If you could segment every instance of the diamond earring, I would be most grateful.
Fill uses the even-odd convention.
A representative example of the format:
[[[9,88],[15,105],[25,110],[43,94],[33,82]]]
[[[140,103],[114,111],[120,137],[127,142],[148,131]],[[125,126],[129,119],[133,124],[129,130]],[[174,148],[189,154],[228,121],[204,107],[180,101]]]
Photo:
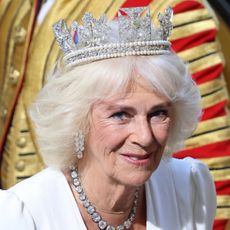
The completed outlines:
[[[82,131],[80,130],[79,129],[76,133],[75,138],[75,148],[76,154],[78,159],[82,159],[83,158],[84,144],[84,135]]]

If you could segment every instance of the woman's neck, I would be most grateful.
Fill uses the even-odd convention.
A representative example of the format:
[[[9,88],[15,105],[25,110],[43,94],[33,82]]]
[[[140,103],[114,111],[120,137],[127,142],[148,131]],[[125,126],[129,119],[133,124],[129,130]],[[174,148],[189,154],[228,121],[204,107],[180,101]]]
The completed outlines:
[[[89,170],[83,170],[79,169],[79,173],[82,186],[88,198],[95,206],[99,211],[99,209],[105,212],[112,213],[112,212],[116,213],[120,213],[130,211],[133,205],[134,198],[137,187],[133,187],[120,184],[116,181],[109,179],[106,177],[103,178],[103,175],[97,176]]]
[[[112,225],[117,226],[126,221],[129,216],[134,204],[135,194],[137,188],[118,184],[119,183],[112,183],[102,179],[99,181],[97,181],[97,177],[90,175],[89,171],[85,174],[79,171],[79,173],[83,189],[91,203],[105,220]],[[145,225],[145,204],[144,185],[139,190],[139,194],[135,225],[137,224]],[[88,213],[82,205],[80,199],[79,201],[79,196],[73,186],[72,179],[67,171],[65,174],[72,188],[73,193],[79,208],[83,216],[84,220],[89,224],[92,220],[90,220]],[[94,178],[93,180],[87,178]],[[95,223],[91,223],[93,225]]]

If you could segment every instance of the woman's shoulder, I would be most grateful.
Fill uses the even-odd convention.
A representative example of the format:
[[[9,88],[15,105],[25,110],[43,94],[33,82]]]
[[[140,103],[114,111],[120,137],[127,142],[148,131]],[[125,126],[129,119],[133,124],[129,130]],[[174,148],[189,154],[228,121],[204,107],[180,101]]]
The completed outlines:
[[[58,184],[62,181],[64,177],[63,173],[59,170],[54,169],[50,168],[47,168],[31,177],[20,182],[9,189],[9,191],[14,193],[18,195],[20,197],[22,196],[35,195],[39,193],[43,193],[47,190],[49,189],[53,189],[54,186],[58,186]]]
[[[180,169],[178,170],[183,170],[187,171],[188,169],[192,174],[192,172],[196,172],[196,170],[207,171],[209,171],[208,167],[201,161],[197,159],[195,159],[191,157],[186,157],[182,159],[172,158],[171,158],[168,160],[172,167],[173,166],[177,166],[174,168]]]
[[[60,170],[56,170],[51,168],[47,168],[39,173],[17,184],[8,190],[0,190],[0,229],[24,229],[65,229],[68,223],[70,224],[69,229],[76,229],[76,226],[79,226],[79,219],[82,220],[78,210],[70,188],[65,176]],[[63,210],[65,210],[66,215],[63,215]],[[2,211],[6,215],[1,215]],[[6,226],[8,228],[1,228]],[[9,216],[6,219],[5,216]]]
[[[215,194],[215,188],[212,176],[211,175],[209,168],[202,161],[189,157],[187,157],[183,159],[178,159],[172,158],[169,163],[168,167],[169,167],[172,173],[175,186],[182,186],[185,190],[187,187],[187,189],[192,191],[196,191],[196,193],[204,193],[208,190],[210,195],[211,194],[214,198]]]
[[[167,204],[170,203],[178,217],[181,221],[182,225],[181,229],[189,229],[186,223],[191,223],[191,229],[211,229],[215,215],[216,205],[216,201],[215,186],[208,167],[200,161],[189,157],[182,159],[177,159],[173,158],[167,159],[163,159],[159,166],[150,179],[150,184],[154,192],[158,195],[157,199],[167,200]]]
[[[167,176],[171,181],[171,183],[175,189],[176,192],[181,196],[188,198],[190,194],[191,199],[199,193],[200,195],[204,194],[208,191],[206,195],[210,194],[211,198],[215,198],[215,188],[213,180],[208,167],[202,162],[200,160],[194,159],[190,157],[187,157],[183,159],[170,158],[168,159],[163,159],[159,167],[153,175],[153,179],[161,180],[162,178]]]
[[[68,188],[67,182],[63,173],[59,170],[54,169],[50,168],[47,168],[31,177],[20,182],[9,189],[7,191],[14,194],[25,204],[30,208],[38,207],[47,204],[51,203],[54,199],[54,198],[60,196],[61,191],[65,192],[65,188]]]
[[[175,172],[182,172],[180,171],[186,172],[190,174],[191,173],[195,173],[197,169],[199,172],[199,170],[207,172],[209,171],[208,167],[201,161],[200,160],[189,157],[186,157],[182,159],[172,158],[165,158],[161,161],[165,168],[165,166],[172,168]]]
[[[11,230],[20,229],[18,230],[25,229],[29,229],[33,230],[34,228],[34,221],[32,216],[30,212],[25,205],[20,199],[17,195],[10,191],[6,190],[7,191],[1,190],[0,191],[0,229],[6,229]]]
[[[163,158],[157,170],[153,173],[153,177],[164,174],[169,174],[173,175],[175,183],[177,181],[181,183],[186,181],[194,180],[194,181],[202,178],[203,177],[212,181],[212,177],[211,177],[209,169],[204,163],[199,160],[189,157],[187,157],[183,159],[169,158]]]
[[[17,184],[11,188],[7,190],[0,190],[0,213],[4,211],[4,215],[0,214],[0,229],[4,226],[8,227],[4,229],[34,229],[34,225],[38,229],[53,229],[49,227],[52,226],[53,221],[51,217],[56,210],[58,216],[59,214],[58,207],[63,207],[68,206],[69,202],[65,202],[71,197],[71,193],[69,190],[68,183],[65,178],[64,174],[61,171],[49,168],[47,168],[35,175]]]

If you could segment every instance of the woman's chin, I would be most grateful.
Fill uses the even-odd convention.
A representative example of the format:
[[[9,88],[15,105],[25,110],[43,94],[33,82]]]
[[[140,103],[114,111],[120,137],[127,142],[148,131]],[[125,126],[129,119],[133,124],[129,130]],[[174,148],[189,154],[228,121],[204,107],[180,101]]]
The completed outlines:
[[[138,187],[144,185],[147,180],[148,180],[152,173],[152,171],[144,171],[146,172],[131,173],[123,177],[121,181],[119,182],[122,184],[127,185],[125,186]]]
[[[152,160],[149,164],[149,162],[146,164],[133,164],[133,162],[123,161],[122,164],[123,167],[119,169],[120,173],[118,175],[120,174],[119,178],[121,183],[126,184],[132,186],[140,186],[144,184],[150,177],[154,171],[158,168],[159,162],[154,159],[150,159]]]

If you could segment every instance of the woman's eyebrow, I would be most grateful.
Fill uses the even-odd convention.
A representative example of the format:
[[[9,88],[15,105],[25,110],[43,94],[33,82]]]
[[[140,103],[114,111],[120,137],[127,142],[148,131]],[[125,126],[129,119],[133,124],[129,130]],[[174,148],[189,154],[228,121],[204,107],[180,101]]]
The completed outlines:
[[[114,104],[116,105],[110,105],[105,109],[110,110],[120,110],[121,111],[122,110],[129,111],[133,111],[136,109],[134,107],[126,105],[118,104]]]
[[[106,106],[106,110],[120,110],[131,111],[135,111],[136,109],[135,107],[128,105],[124,104],[121,102],[122,103],[108,104],[104,106]],[[150,108],[150,111],[162,108],[166,108],[171,107],[171,102],[167,101],[169,102],[165,102],[154,105]]]
[[[153,106],[152,106],[151,110],[159,109],[164,108],[168,108],[172,106],[172,103],[170,102],[165,102],[163,103],[157,104]]]

